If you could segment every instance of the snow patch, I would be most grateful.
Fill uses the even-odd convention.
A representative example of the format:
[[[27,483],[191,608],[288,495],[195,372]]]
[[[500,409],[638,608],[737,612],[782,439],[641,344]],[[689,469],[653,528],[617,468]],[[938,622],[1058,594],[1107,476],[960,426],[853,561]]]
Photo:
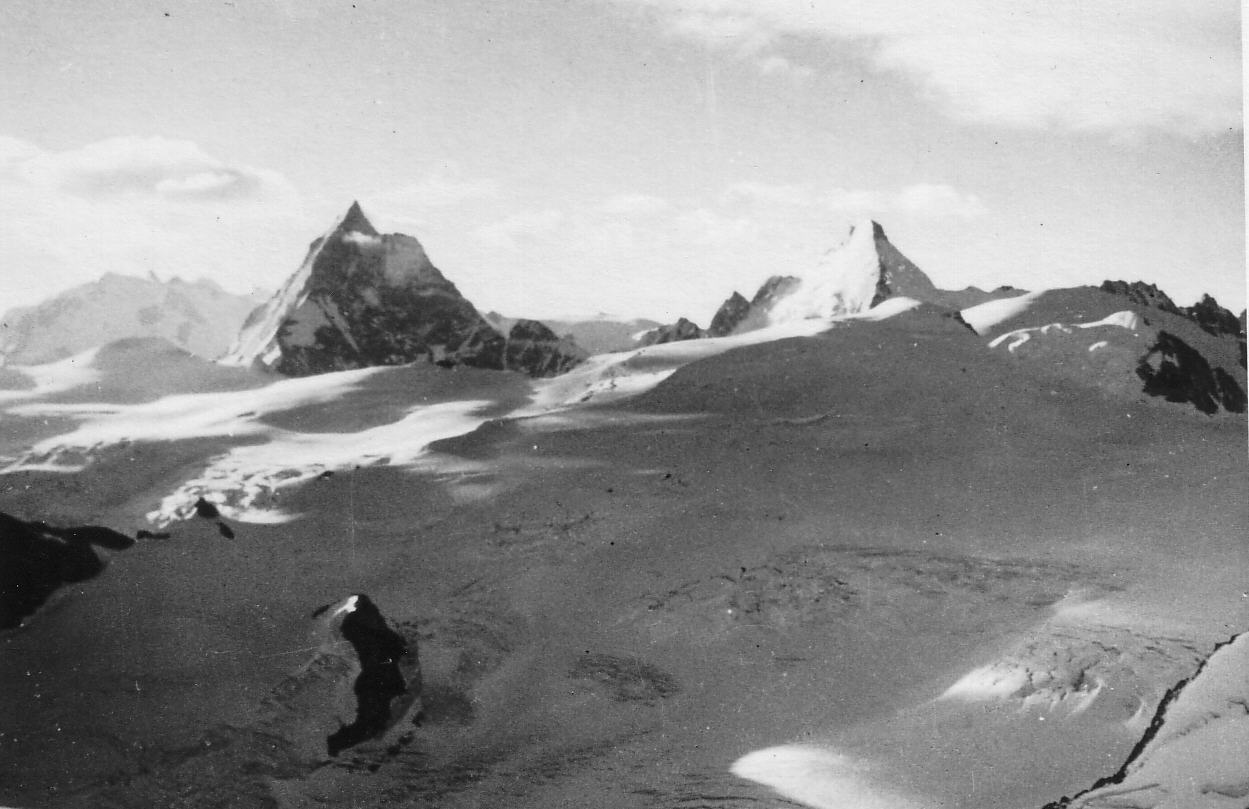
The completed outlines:
[[[0,473],[19,471],[41,465],[67,472],[78,472],[88,464],[81,459],[106,446],[139,441],[168,441],[205,437],[233,437],[259,435],[275,430],[259,421],[263,415],[306,405],[324,403],[336,399],[382,369],[368,368],[309,377],[282,380],[258,389],[200,394],[183,394],[165,397],[156,401],[130,405],[97,403],[75,404],[26,404],[11,408],[12,413],[27,416],[66,416],[81,419],[83,423],[74,431],[46,439],[33,446],[23,457]]]
[[[883,319],[906,309],[908,299],[895,299],[903,302],[852,316],[804,319],[731,336],[681,341],[593,356],[569,372],[559,376],[535,381],[529,405],[510,415],[517,417],[534,416],[592,401],[599,404],[638,395],[653,388],[685,364],[722,353],[733,348],[792,337],[813,336],[832,328],[837,322],[856,318]]]
[[[738,777],[768,786],[784,797],[816,809],[914,809],[922,805],[913,799],[873,783],[867,765],[831,750],[797,745],[784,745],[751,752],[737,760],[731,767],[731,772]]]
[[[1074,329],[1084,329],[1110,327],[1134,331],[1140,329],[1141,321],[1135,313],[1128,311],[1120,311],[1094,322],[1072,324],[1052,323],[1037,327],[1027,327],[1003,333],[989,342],[989,348],[996,348],[1004,343],[1009,353],[1013,353],[1020,347],[1037,335],[1046,336],[1054,334],[1072,334]],[[1100,341],[1090,346],[1089,351],[1108,346],[1109,341]],[[969,310],[964,310],[964,318]]]
[[[35,384],[32,388],[20,390],[0,390],[0,402],[39,398],[95,383],[101,378],[101,373],[92,366],[99,348],[95,347],[65,359],[50,363],[26,366],[21,365],[9,366],[5,370],[15,371],[25,376]]]
[[[1132,331],[1138,330],[1141,325],[1141,321],[1138,315],[1134,312],[1125,310],[1114,313],[1098,321],[1079,324],[1075,324],[1079,328],[1091,328],[1103,326],[1115,326]]]
[[[351,231],[346,233],[341,237],[344,241],[364,247],[370,247],[382,244],[382,238],[378,236],[357,231]]]
[[[376,465],[411,467],[417,465],[431,443],[470,432],[487,419],[475,414],[493,403],[479,400],[451,402],[415,408],[396,422],[356,432],[332,433],[301,433],[270,428],[267,443],[238,446],[212,460],[199,476],[186,482],[159,503],[159,507],[146,515],[148,521],[160,527],[193,515],[196,501],[202,497],[214,503],[224,516],[242,522],[285,522],[298,517],[279,508],[283,492],[313,480],[327,472]]]
[[[992,300],[961,310],[961,317],[979,334],[983,334],[998,324],[1015,317],[1027,311],[1038,298],[1043,294],[1045,290],[1039,290],[1015,297]]]

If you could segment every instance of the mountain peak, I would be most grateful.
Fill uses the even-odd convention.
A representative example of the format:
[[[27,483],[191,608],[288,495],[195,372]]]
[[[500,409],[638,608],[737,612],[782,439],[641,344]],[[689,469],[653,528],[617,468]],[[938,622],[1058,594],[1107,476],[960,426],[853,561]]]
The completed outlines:
[[[889,241],[881,224],[874,220],[866,218],[857,222],[850,227],[850,236],[852,237],[857,233],[870,233],[875,240],[882,240]]]
[[[353,201],[346,213],[340,221],[337,230],[345,232],[360,232],[372,236],[378,236],[378,232],[364,214],[358,201]]]

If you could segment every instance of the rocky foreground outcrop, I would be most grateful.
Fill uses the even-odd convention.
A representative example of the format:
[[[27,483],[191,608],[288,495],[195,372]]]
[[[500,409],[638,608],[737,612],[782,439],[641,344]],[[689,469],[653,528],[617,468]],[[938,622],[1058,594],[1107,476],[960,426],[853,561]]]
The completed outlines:
[[[1191,676],[1179,681],[1165,694],[1148,726],[1121,767],[1082,793],[1047,804],[1045,809],[1163,809],[1170,807],[1193,809],[1244,806],[1249,794],[1249,768],[1245,764],[1249,739],[1249,636],[1245,632],[1216,647]]]
[[[224,361],[230,364],[257,365],[294,377],[357,368],[427,361],[447,367],[458,365],[500,370],[517,370],[537,377],[565,372],[588,356],[578,346],[528,321],[518,322],[506,336],[491,325],[432,263],[417,239],[403,234],[379,234],[355,202],[349,210],[330,232],[313,242],[303,264],[270,301],[252,313]]]
[[[91,546],[98,546],[114,550],[122,550],[132,546],[134,539],[102,526],[54,527],[39,521],[25,521],[0,512],[0,629],[9,629],[19,626],[24,618],[36,610],[57,589],[65,584],[85,581],[99,574],[107,564]]]

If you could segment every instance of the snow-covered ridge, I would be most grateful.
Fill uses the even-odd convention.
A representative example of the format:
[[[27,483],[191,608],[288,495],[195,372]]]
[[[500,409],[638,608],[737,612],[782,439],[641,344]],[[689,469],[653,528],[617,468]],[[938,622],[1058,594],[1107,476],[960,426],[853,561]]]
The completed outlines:
[[[276,339],[277,330],[290,312],[295,310],[304,303],[308,295],[307,285],[314,266],[323,248],[343,223],[339,222],[315,242],[297,271],[289,277],[277,294],[251,315],[245,323],[239,335],[227,353],[218,361],[223,365],[248,366],[258,360],[263,364],[270,364],[278,358],[275,352],[280,352]]]
[[[263,421],[265,415],[350,398],[375,375],[395,372],[393,368],[377,367],[280,380],[261,388],[238,391],[175,395],[140,404],[26,402],[9,407],[9,412],[32,417],[60,416],[81,421],[75,430],[40,441],[0,473],[35,470],[72,473],[85,469],[104,448],[133,442],[164,442],[197,438],[248,439],[245,445],[232,447],[208,461],[203,471],[178,486],[147,517],[159,526],[189,516],[200,496],[214,503],[227,518],[255,522],[286,521],[296,516],[281,509],[281,493],[329,471],[367,465],[413,466],[423,463],[430,443],[472,431],[486,419],[479,414],[493,402],[482,400],[450,402],[414,407],[396,421],[363,429],[346,423],[340,431],[306,432],[275,427]],[[816,335],[849,320],[882,320],[918,306],[918,301],[896,297],[871,310],[838,317],[806,319],[729,337],[671,343],[594,357],[567,375],[533,381],[530,401],[507,416],[523,418],[566,412],[586,402],[603,403],[646,392],[687,363],[742,346],[793,337]],[[78,373],[92,358],[85,355],[46,372],[44,391],[95,377]]]
[[[889,299],[872,309],[836,316],[803,318],[736,335],[665,343],[626,351],[594,356],[567,374],[536,381],[530,405],[512,415],[526,417],[571,407],[591,401],[599,404],[643,393],[659,384],[683,365],[739,347],[794,337],[814,336],[835,327],[837,323],[855,320],[881,321],[917,307],[920,302],[909,298],[899,297]]]
[[[847,239],[842,245],[826,253],[816,266],[798,275],[797,282],[771,305],[767,312],[767,324],[774,325],[811,318],[830,318],[861,313],[893,297],[904,296],[925,299],[937,290],[931,280],[890,243],[878,223],[865,218],[853,226]]]

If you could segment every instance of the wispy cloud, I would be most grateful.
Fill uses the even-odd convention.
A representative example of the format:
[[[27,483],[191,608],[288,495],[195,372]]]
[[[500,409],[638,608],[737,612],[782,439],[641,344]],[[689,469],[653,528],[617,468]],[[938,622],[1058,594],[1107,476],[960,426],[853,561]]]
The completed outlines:
[[[884,71],[895,71],[909,78],[954,117],[1005,126],[1112,132],[1159,129],[1194,135],[1242,128],[1240,5],[1233,0],[1144,0],[1140,2],[1087,3],[1082,0],[1000,3],[983,0],[937,0],[922,4],[893,0],[865,3],[847,0],[611,0],[617,4],[650,9],[659,14],[666,32],[780,71],[787,37],[819,38]]]
[[[901,212],[924,216],[947,216],[962,219],[975,219],[987,214],[987,209],[983,202],[974,194],[961,192],[949,185],[920,183],[908,186],[900,190],[892,199],[893,207]]]
[[[602,213],[609,215],[622,216],[652,216],[662,214],[670,210],[673,206],[669,201],[653,195],[640,193],[625,193],[609,197],[599,204],[596,209]]]
[[[299,196],[281,174],[212,156],[193,142],[154,137],[118,137],[59,152],[13,138],[0,138],[0,243],[5,243],[6,271],[0,274],[0,307],[34,302],[50,291],[93,280],[105,272],[211,277],[238,291],[275,286],[298,259],[290,249],[307,241]]]
[[[451,207],[467,203],[501,199],[505,195],[499,182],[491,178],[465,178],[456,172],[448,174],[433,174],[423,180],[373,194],[369,198],[376,204],[393,210],[397,215],[406,210],[424,211],[431,209]]]
[[[986,214],[989,210],[977,195],[959,190],[948,184],[932,183],[915,183],[890,192],[877,190],[819,186],[815,184],[775,184],[745,181],[733,184],[720,195],[722,205],[752,206],[756,208],[797,208],[821,215],[852,216],[872,216],[905,215],[914,217],[974,219]]]
[[[813,183],[775,184],[742,180],[709,197],[673,200],[648,194],[627,192],[607,196],[596,203],[559,209],[540,209],[505,215],[477,226],[470,239],[449,250],[470,273],[454,276],[461,289],[480,307],[529,316],[592,312],[607,309],[672,320],[683,315],[703,322],[734,289],[752,292],[769,275],[799,272],[813,265],[821,254],[844,239],[848,225],[869,215],[904,233],[955,233],[954,223],[987,214],[986,206],[974,195],[948,184],[932,183],[882,190],[829,187]],[[595,281],[591,286],[580,283],[581,273]]]

